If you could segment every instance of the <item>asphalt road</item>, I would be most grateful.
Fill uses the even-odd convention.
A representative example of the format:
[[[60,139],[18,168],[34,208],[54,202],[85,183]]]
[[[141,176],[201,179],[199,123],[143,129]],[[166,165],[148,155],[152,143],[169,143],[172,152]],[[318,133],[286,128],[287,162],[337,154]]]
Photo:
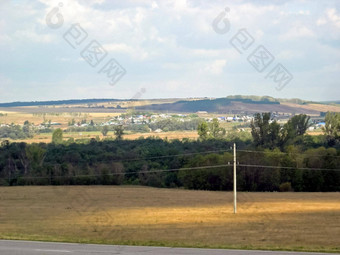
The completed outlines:
[[[14,241],[0,240],[0,255],[56,255],[61,254],[78,255],[92,255],[96,254],[105,255],[114,254],[129,255],[133,254],[154,255],[172,255],[176,254],[183,255],[247,255],[258,255],[262,254],[271,255],[320,255],[326,253],[309,253],[287,252],[256,251],[234,250],[208,249],[180,248],[176,248],[137,246],[126,246],[104,245],[78,244],[60,243],[40,242],[18,241]]]

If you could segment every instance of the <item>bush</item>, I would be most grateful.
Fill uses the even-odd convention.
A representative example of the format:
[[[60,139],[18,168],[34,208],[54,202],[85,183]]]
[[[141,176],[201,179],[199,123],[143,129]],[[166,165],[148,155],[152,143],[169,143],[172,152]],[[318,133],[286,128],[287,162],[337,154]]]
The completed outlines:
[[[286,183],[282,183],[279,187],[280,192],[288,192],[293,191],[292,186],[290,182],[284,182]]]
[[[4,179],[0,179],[0,186],[9,186],[9,183]]]

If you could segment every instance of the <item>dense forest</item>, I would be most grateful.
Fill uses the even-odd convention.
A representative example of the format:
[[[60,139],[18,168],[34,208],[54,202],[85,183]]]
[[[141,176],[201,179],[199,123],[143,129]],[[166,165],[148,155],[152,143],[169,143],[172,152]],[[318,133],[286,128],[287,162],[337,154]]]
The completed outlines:
[[[217,120],[210,123],[201,122],[198,126],[199,140],[186,139],[180,140],[163,140],[156,137],[152,138],[132,140],[123,140],[123,130],[117,131],[117,139],[109,139],[100,141],[93,139],[83,144],[64,142],[62,138],[62,130],[56,130],[53,135],[53,142],[48,144],[42,143],[34,144],[2,142],[0,149],[0,185],[112,185],[127,184],[146,185],[158,187],[182,187],[190,189],[219,190],[231,190],[233,178],[232,168],[233,162],[232,144],[237,143],[237,172],[238,190],[243,191],[340,191],[340,114],[327,114],[326,118],[325,135],[311,136],[305,134],[309,119],[306,115],[298,115],[294,117],[283,126],[272,120],[270,114],[256,114],[252,126],[252,137],[247,136],[241,137],[238,133],[228,134],[218,126]]]

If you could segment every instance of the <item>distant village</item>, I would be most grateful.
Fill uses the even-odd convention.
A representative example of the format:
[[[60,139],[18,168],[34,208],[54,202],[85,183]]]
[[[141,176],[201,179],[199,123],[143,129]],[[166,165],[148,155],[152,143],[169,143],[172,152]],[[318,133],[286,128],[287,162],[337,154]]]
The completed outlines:
[[[250,123],[254,119],[253,115],[244,115],[222,116],[224,115],[213,117],[209,116],[209,113],[205,111],[199,111],[194,114],[170,114],[166,113],[154,114],[147,113],[131,115],[132,114],[122,114],[119,116],[114,117],[104,122],[96,123],[92,120],[88,121],[84,119],[84,120],[77,122],[75,121],[67,123],[69,127],[110,126],[118,125],[122,125],[126,126],[133,125],[150,124],[165,120],[181,122],[187,122],[198,119],[203,120],[210,122],[215,118],[221,123],[225,122],[236,123]],[[30,125],[36,129],[41,130],[50,129],[54,127],[62,126],[62,123],[55,122],[51,121],[47,121],[36,125],[30,123]],[[313,119],[310,127],[309,128],[309,132],[321,128],[326,124],[322,118],[320,119]],[[286,122],[293,114],[282,114],[272,113],[273,119],[272,121],[276,120],[282,124]],[[9,127],[13,124],[0,124],[0,127]],[[19,126],[23,126],[26,124],[22,124]]]

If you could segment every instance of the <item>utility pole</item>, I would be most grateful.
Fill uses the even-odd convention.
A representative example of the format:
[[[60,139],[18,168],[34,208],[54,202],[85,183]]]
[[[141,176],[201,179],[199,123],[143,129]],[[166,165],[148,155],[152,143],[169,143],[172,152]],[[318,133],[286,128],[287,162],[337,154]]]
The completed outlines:
[[[237,186],[236,169],[236,145],[234,142],[234,214],[236,214],[237,210]]]

